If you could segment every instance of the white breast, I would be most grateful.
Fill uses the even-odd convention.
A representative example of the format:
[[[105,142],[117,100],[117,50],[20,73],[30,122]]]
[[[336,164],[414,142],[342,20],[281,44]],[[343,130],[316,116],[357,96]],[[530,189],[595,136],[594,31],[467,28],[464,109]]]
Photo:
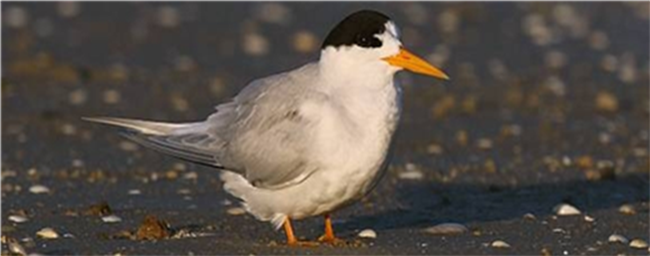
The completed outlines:
[[[328,104],[321,109],[321,117],[318,134],[319,142],[314,151],[324,168],[318,174],[318,178],[323,183],[321,189],[325,190],[315,199],[321,203],[317,212],[326,212],[332,210],[349,201],[363,196],[372,186],[384,163],[390,143],[391,138],[398,120],[400,108],[398,98],[399,92],[391,80],[388,84],[371,87],[360,87],[348,88],[332,93]]]

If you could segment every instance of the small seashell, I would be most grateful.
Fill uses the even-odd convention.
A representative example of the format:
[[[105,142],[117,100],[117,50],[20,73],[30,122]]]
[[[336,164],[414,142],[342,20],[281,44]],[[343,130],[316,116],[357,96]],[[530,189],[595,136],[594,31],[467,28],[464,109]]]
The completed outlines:
[[[534,214],[530,213],[527,213],[523,215],[523,218],[529,220],[536,220],[536,216]]]
[[[423,177],[423,173],[419,171],[407,171],[405,172],[399,173],[398,176],[400,179],[409,180],[421,180]]]
[[[187,172],[189,173],[185,173],[183,176],[184,179],[188,179],[195,180],[198,178],[198,174],[195,172]]]
[[[365,229],[358,233],[358,237],[365,238],[373,238],[373,239],[377,237],[377,235],[375,231],[371,229]]]
[[[8,217],[9,220],[16,223],[23,223],[28,221],[28,218],[24,216],[16,215],[12,215]]]
[[[7,240],[8,241],[3,241],[3,245],[6,242],[7,242],[9,251],[12,253],[19,255],[27,255],[27,253],[24,248],[19,242],[12,238],[8,238]]]
[[[627,238],[621,235],[615,234],[609,235],[608,242],[613,243],[621,243],[626,244],[630,241]]]
[[[447,235],[458,234],[463,233],[468,231],[467,227],[461,224],[457,223],[442,223],[425,229],[424,232],[435,235]]]
[[[121,222],[122,220],[119,216],[113,215],[109,215],[101,218],[103,222],[108,223],[114,223]]]
[[[563,216],[572,215],[576,215],[581,214],[580,210],[573,206],[568,204],[560,204],[555,207],[554,208],[555,213],[558,215]]]
[[[630,247],[635,248],[641,249],[646,248],[648,247],[648,243],[645,241],[641,239],[635,239],[631,241],[629,245]]]
[[[41,185],[33,185],[35,186],[31,186],[29,189],[30,192],[35,194],[50,193],[50,189],[48,187]]]
[[[480,149],[486,150],[492,148],[493,144],[491,140],[487,138],[480,138],[477,143],[477,147]]]
[[[418,180],[423,179],[424,175],[416,165],[412,163],[407,163],[405,166],[405,171],[402,172],[397,175],[401,179],[414,180]]]
[[[128,191],[128,194],[131,195],[140,195],[141,193],[141,191],[137,189],[132,189]]]
[[[510,248],[511,246],[507,243],[504,241],[500,240],[496,240],[491,243],[491,247],[498,248]]]
[[[270,46],[268,39],[264,36],[260,34],[256,33],[251,33],[244,35],[242,46],[244,51],[247,55],[256,56],[261,56],[266,55],[269,51]]]
[[[622,205],[621,205],[618,210],[619,212],[628,215],[632,215],[636,214],[636,210],[635,209],[632,205],[626,204]]]
[[[585,214],[584,219],[585,221],[590,222],[594,222],[595,220],[593,217],[586,215]]]
[[[228,214],[233,215],[242,215],[246,213],[246,210],[244,208],[240,207],[232,207],[227,210],[227,212]]]
[[[58,233],[56,232],[51,228],[43,228],[36,233],[37,236],[42,238],[45,239],[55,239],[59,237]]]

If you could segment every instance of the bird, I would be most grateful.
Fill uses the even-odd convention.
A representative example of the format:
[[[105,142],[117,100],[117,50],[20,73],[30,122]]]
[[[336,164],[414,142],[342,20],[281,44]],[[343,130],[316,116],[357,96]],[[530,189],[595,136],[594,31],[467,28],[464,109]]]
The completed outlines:
[[[216,111],[201,121],[172,123],[112,117],[84,117],[85,120],[126,128],[123,135],[142,145],[177,158],[218,169],[224,190],[239,200],[245,210],[259,220],[269,222],[278,230],[284,228],[287,245],[304,246],[325,243],[337,244],[343,240],[335,236],[331,219],[331,213],[358,200],[374,188],[388,164],[388,155],[401,113],[402,89],[393,77],[399,71],[404,70],[444,80],[450,79],[443,71],[405,49],[400,40],[400,33],[396,25],[386,14],[373,10],[360,10],[350,14],[332,28],[322,43],[319,59],[292,70],[253,80],[230,100],[215,107]],[[299,241],[293,231],[292,221],[316,216],[324,216],[324,234],[315,241]]]

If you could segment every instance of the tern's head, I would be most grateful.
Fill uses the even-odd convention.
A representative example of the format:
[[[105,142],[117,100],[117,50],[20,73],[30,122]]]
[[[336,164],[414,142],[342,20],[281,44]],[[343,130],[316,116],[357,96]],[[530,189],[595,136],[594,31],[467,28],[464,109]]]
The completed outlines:
[[[334,27],[323,42],[321,59],[336,60],[337,64],[344,62],[351,65],[362,66],[371,66],[381,68],[383,67],[391,73],[404,69],[423,74],[443,79],[448,79],[447,75],[437,68],[429,64],[425,61],[404,49],[399,39],[399,32],[395,24],[385,15],[375,11],[367,10],[363,10],[351,14]]]

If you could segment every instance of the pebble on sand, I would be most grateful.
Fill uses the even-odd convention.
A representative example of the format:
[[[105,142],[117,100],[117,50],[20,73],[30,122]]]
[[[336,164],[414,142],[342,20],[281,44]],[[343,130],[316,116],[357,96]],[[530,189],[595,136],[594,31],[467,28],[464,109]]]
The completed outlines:
[[[560,204],[555,207],[554,206],[554,211],[556,214],[560,216],[575,215],[581,214],[581,211],[579,210],[575,207],[571,205],[567,204]]]
[[[155,240],[167,238],[171,235],[171,231],[167,222],[163,220],[159,220],[156,216],[152,215],[147,215],[136,231],[136,239],[141,240]]]
[[[436,225],[435,226],[424,229],[424,232],[435,235],[450,235],[464,233],[468,231],[467,227],[461,224],[457,223],[444,223]]]
[[[622,205],[621,205],[618,210],[620,213],[628,215],[632,215],[636,214],[636,210],[635,209],[632,205],[626,204]]]
[[[194,180],[198,179],[198,175],[197,172],[189,172],[184,174],[183,175],[183,179]]]
[[[258,5],[253,11],[253,15],[259,20],[266,23],[279,24],[287,24],[291,21],[292,15],[292,11],[285,4],[281,3],[274,3],[268,2],[270,3],[263,3]]]
[[[162,6],[158,9],[157,16],[157,21],[159,26],[169,28],[173,28],[179,25],[180,21],[181,20],[179,11],[174,7],[170,6]]]
[[[12,253],[14,253],[16,255],[28,255],[26,251],[22,245],[15,239],[11,238],[9,238],[7,242],[9,251]],[[5,242],[6,241],[3,241],[3,245]]]
[[[246,213],[246,210],[244,208],[240,207],[232,207],[227,210],[227,212],[228,214],[237,216],[238,215],[242,215]]]
[[[26,10],[20,7],[12,6],[4,10],[3,15],[4,16],[3,20],[9,27],[14,28],[21,28],[25,26],[28,22],[29,18],[27,11]]]
[[[59,237],[59,234],[51,228],[43,228],[36,233],[37,236],[42,238],[45,239],[55,239]]]
[[[114,223],[121,222],[122,220],[119,216],[113,215],[110,215],[102,217],[102,221],[105,223]]]
[[[609,235],[608,242],[613,243],[619,243],[626,244],[630,241],[627,238],[621,235],[615,234]]]
[[[441,145],[433,143],[434,144],[430,144],[427,148],[427,153],[435,155],[441,155],[444,151],[443,147]]]
[[[648,247],[648,243],[645,241],[641,239],[633,239],[629,244],[630,247],[639,249],[643,249]]]
[[[608,92],[599,92],[596,97],[595,102],[597,110],[605,112],[614,112],[618,110],[618,101],[617,97],[613,94]]]
[[[119,102],[121,98],[120,92],[114,89],[110,89],[104,91],[102,96],[104,103],[111,104],[115,104]]]
[[[491,247],[496,248],[508,248],[512,247],[506,242],[501,240],[496,240],[491,243]]]
[[[82,105],[87,101],[88,97],[88,93],[86,90],[82,89],[77,89],[73,91],[71,91],[68,95],[68,101],[73,105]]]
[[[294,35],[293,40],[293,45],[295,50],[301,53],[308,53],[314,51],[318,46],[318,41],[315,35],[312,33],[308,31],[299,31]]]
[[[23,223],[28,221],[28,218],[24,216],[18,215],[10,215],[7,219],[15,223]]]
[[[415,164],[411,163],[407,163],[404,171],[398,174],[398,178],[408,180],[421,180],[424,176],[424,175]]]
[[[34,185],[29,188],[29,191],[34,194],[37,194],[50,193],[50,189],[48,187],[41,185]]]
[[[243,50],[247,55],[256,56],[261,56],[266,55],[269,51],[270,46],[268,41],[265,37],[260,34],[256,33],[249,33],[244,35],[243,42]]]
[[[487,138],[482,138],[477,141],[477,146],[479,149],[486,150],[492,148],[493,145],[492,140],[491,140]]]
[[[523,218],[529,220],[536,220],[536,216],[534,214],[530,213],[527,213],[523,215]]]
[[[80,13],[81,9],[81,3],[72,1],[64,1],[66,2],[61,2],[57,3],[57,13],[62,17],[67,18],[71,18],[76,16]]]
[[[358,233],[358,237],[365,238],[371,238],[373,239],[377,237],[377,235],[375,231],[371,229],[365,229]]]

